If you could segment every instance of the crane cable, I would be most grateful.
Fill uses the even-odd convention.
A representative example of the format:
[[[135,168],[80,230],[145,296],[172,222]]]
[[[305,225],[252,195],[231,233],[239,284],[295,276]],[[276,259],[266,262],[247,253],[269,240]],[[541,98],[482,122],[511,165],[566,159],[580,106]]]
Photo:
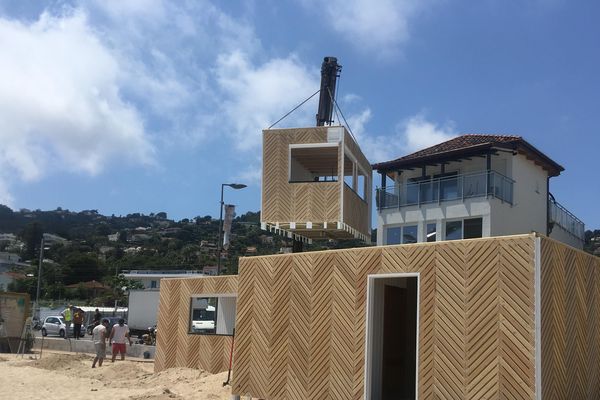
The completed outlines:
[[[303,101],[291,110],[278,120],[266,129],[270,129],[276,125],[292,113],[320,92],[320,89],[319,89],[309,97]]]

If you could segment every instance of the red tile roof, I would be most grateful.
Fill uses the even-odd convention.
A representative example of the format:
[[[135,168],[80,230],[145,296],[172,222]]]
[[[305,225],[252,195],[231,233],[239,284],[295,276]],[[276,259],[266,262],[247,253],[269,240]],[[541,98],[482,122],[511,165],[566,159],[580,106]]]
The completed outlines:
[[[419,167],[426,164],[451,160],[480,154],[484,154],[496,148],[503,148],[521,152],[548,170],[551,176],[559,175],[564,168],[545,155],[519,136],[509,135],[471,134],[465,134],[460,136],[394,160],[373,164],[373,170],[386,171],[398,169]]]

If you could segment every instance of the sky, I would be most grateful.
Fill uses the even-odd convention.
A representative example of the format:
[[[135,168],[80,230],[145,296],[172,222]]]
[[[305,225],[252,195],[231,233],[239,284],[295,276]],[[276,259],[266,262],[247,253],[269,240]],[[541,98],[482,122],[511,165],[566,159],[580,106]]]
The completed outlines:
[[[327,0],[169,1],[165,0],[79,1],[0,0],[0,203],[15,209],[96,209],[105,215],[166,212],[173,220],[218,214],[221,183],[247,183],[245,190],[225,189],[225,202],[236,204],[238,213],[260,210],[261,132],[319,88],[322,57],[335,56],[343,67],[338,88],[338,101],[348,124],[371,163],[393,159],[463,133],[513,134],[521,136],[564,167],[566,171],[551,180],[551,191],[559,202],[585,222],[588,229],[600,229],[600,178],[595,166],[600,155],[600,103],[599,2],[556,0]],[[313,126],[318,103],[315,97],[276,127]]]

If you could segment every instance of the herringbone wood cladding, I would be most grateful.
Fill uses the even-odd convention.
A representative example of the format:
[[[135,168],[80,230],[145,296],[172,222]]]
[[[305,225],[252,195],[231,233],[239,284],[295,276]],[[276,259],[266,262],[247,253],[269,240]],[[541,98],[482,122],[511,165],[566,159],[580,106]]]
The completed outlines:
[[[161,285],[159,305],[157,343],[155,361],[155,371],[158,372],[168,368],[177,367],[197,368],[213,373],[221,372],[228,369],[232,338],[230,336],[189,334],[190,302],[192,295],[208,295],[237,293],[238,276],[223,276],[219,277],[186,278],[182,279],[161,279]]]
[[[403,272],[420,272],[419,381],[419,399],[533,399],[535,395],[534,366],[534,236],[516,236],[502,238],[343,250],[276,256],[244,258],[240,263],[233,393],[272,400],[285,399],[362,399],[364,391],[364,370],[367,275]]]
[[[594,257],[543,237],[541,247],[541,270],[542,318],[541,322],[542,376],[542,394],[544,399],[600,399],[600,258]]]

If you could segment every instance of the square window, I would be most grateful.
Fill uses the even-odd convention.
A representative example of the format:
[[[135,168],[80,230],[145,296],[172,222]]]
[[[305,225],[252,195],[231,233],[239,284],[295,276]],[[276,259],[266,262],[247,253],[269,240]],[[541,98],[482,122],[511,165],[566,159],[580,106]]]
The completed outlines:
[[[324,147],[294,147],[290,148],[290,170],[289,182],[313,182],[338,181],[338,147],[326,146]]]
[[[190,301],[190,312],[189,329],[188,333],[193,334],[203,334],[232,335],[235,326],[236,300],[236,296],[222,296],[218,297],[192,297]]]
[[[401,242],[401,227],[394,227],[390,228],[387,228],[386,235],[386,243],[387,245],[400,244]]]
[[[405,244],[413,243],[417,243],[417,233],[418,229],[417,225],[413,225],[411,226],[405,226],[403,227],[402,238],[402,243]]]
[[[448,221],[450,222],[446,222],[446,240],[457,240],[462,239],[462,221]]]
[[[482,218],[475,218],[471,219],[464,219],[464,239],[478,238],[482,238]]]

